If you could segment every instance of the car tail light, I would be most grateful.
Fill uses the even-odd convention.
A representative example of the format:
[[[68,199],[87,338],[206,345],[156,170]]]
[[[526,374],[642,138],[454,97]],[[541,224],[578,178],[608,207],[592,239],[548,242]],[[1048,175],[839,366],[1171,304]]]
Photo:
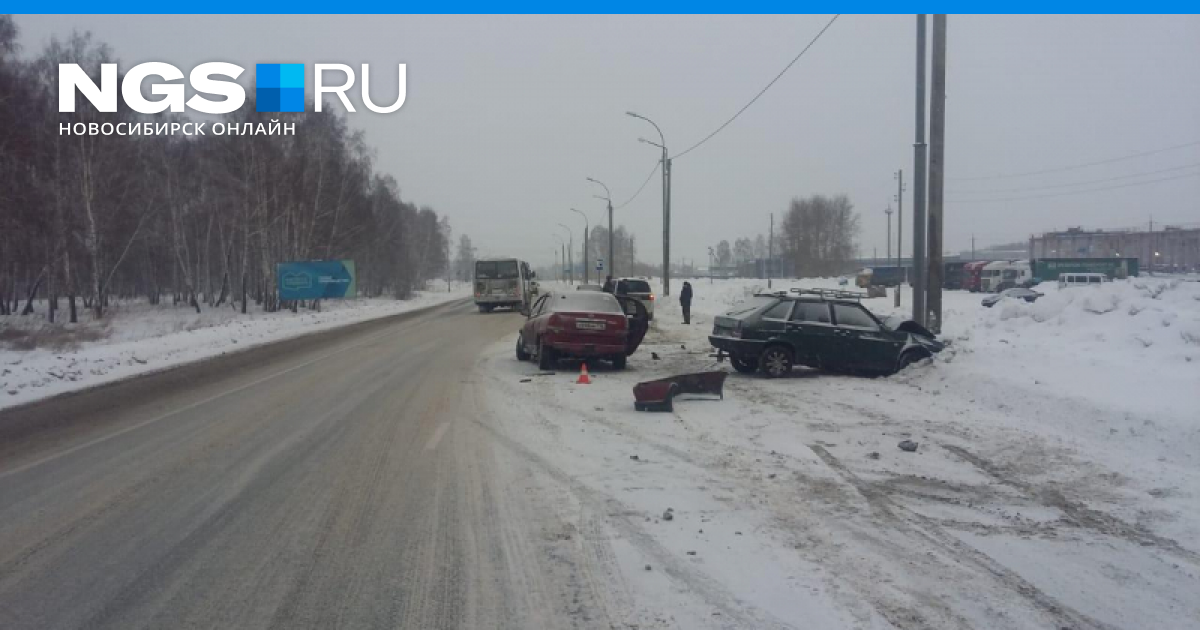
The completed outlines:
[[[649,299],[650,301],[654,301],[655,299],[655,295],[651,293],[650,295],[649,293]]]
[[[552,314],[547,321],[547,329],[552,332],[558,333],[563,332],[566,322],[564,316],[560,314]]]
[[[738,338],[742,337],[743,328],[743,324],[741,320],[738,320],[734,325],[731,334],[732,337]]]

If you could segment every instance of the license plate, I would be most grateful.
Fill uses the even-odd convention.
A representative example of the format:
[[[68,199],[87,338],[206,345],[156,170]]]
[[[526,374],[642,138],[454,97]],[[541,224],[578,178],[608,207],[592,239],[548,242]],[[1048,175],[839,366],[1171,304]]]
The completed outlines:
[[[576,324],[577,329],[592,330],[606,330],[606,322],[597,322],[577,321]]]

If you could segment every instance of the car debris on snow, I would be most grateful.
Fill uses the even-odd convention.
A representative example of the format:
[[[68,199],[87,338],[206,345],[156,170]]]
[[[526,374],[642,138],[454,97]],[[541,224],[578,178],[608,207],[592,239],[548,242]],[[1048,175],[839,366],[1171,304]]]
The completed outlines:
[[[913,452],[917,451],[918,447],[918,443],[907,439],[900,442],[897,446],[902,450],[908,452]]]

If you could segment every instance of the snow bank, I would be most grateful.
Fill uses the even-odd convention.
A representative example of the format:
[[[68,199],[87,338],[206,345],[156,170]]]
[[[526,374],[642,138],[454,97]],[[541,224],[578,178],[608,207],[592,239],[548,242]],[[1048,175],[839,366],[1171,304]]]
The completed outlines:
[[[892,627],[894,618],[913,619],[919,627],[1066,627],[1173,628],[1200,613],[1193,587],[1200,534],[1200,438],[1195,389],[1200,380],[1200,283],[1147,278],[1060,291],[1048,283],[1039,302],[981,306],[982,294],[953,291],[944,293],[946,351],[893,377],[872,379],[804,370],[780,380],[731,373],[723,401],[683,399],[671,415],[634,412],[630,387],[638,381],[706,369],[731,370],[710,358],[711,318],[766,287],[765,280],[694,280],[693,325],[683,326],[676,297],[660,297],[650,332],[626,371],[593,370],[593,385],[575,385],[574,364],[549,375],[512,358],[511,337],[488,350],[482,372],[499,430],[542,454],[555,474],[600,500],[614,538],[632,542],[625,574],[634,592],[667,593],[644,606],[657,615],[698,608],[722,610],[722,623],[750,627],[770,626],[772,620],[816,619],[819,627]],[[905,288],[899,309],[893,296],[862,300],[878,316],[909,312],[912,297]],[[772,289],[841,287],[838,278],[774,281]],[[902,438],[921,444],[914,454],[896,448]],[[668,506],[675,510],[670,523],[659,519]],[[710,619],[688,627],[721,626]]]
[[[448,291],[417,292],[411,299],[402,301],[381,298],[323,302],[321,311],[250,312],[244,315],[230,308],[204,309],[199,313],[185,306],[152,306],[145,303],[116,304],[102,322],[85,320],[78,325],[60,324],[48,326],[40,316],[0,318],[0,339],[18,339],[0,346],[0,409],[76,390],[208,358],[234,351],[468,297],[470,284],[458,283]],[[34,349],[18,349],[30,333],[43,339]],[[88,340],[71,344],[70,339]]]

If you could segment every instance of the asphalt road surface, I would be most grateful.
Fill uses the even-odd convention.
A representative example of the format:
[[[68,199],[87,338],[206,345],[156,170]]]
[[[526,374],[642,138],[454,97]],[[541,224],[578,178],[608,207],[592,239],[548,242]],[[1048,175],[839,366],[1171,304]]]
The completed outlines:
[[[545,533],[525,502],[530,490],[511,485],[481,418],[489,413],[472,393],[470,374],[482,348],[516,330],[520,316],[509,313],[479,314],[468,301],[255,350],[199,365],[0,413],[0,628],[393,628],[558,627],[592,625],[577,613],[591,595],[576,583],[571,594],[558,585],[570,557],[548,558],[538,546]]]

